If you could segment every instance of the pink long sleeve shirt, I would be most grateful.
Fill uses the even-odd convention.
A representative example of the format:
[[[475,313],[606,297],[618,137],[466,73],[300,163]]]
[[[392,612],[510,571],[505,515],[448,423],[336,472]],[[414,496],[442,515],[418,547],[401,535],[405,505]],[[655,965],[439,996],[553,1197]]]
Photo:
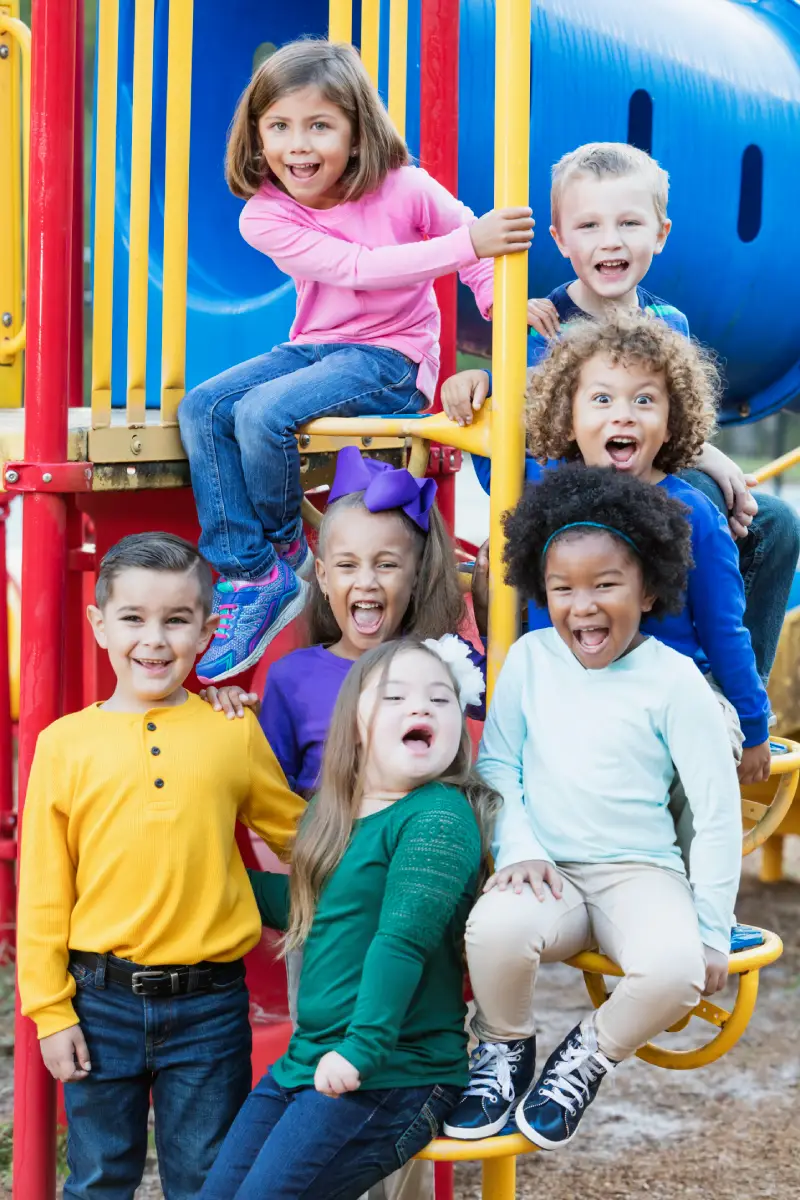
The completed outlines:
[[[487,318],[493,301],[493,260],[476,258],[469,231],[476,216],[419,167],[408,166],[390,171],[380,188],[358,200],[324,210],[308,209],[268,181],[247,201],[240,218],[240,233],[250,245],[269,256],[297,285],[297,310],[290,334],[291,341],[308,344],[362,343],[392,348],[419,364],[417,386],[429,400],[433,397],[439,370],[440,316],[432,284],[436,278],[456,271],[473,292],[482,315]]]

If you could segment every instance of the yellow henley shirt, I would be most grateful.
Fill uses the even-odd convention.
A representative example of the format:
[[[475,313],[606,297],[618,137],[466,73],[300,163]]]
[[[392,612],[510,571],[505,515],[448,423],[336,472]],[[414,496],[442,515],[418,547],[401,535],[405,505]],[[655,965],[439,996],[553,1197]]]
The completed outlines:
[[[254,716],[248,710],[244,719],[228,720],[192,694],[184,704],[137,714],[108,711],[95,705],[56,721],[39,736],[27,791],[23,818],[18,929],[18,978],[23,1013],[34,1019],[40,1039],[78,1023],[71,1000],[76,986],[67,969],[70,949],[107,953],[150,966],[238,960],[258,942],[262,930],[258,909],[234,838],[237,819],[261,836],[272,849],[285,856],[305,805],[291,790]]]

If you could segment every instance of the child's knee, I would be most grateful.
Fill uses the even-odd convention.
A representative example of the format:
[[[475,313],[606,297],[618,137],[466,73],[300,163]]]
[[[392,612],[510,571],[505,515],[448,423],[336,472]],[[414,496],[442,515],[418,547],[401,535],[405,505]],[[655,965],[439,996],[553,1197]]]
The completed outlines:
[[[212,398],[204,384],[200,384],[186,393],[180,402],[178,409],[178,421],[182,436],[189,429],[196,427],[209,413]]]
[[[667,945],[653,948],[653,952],[628,972],[628,979],[635,978],[637,998],[640,1002],[678,1013],[691,1010],[699,1001],[705,982],[705,961],[702,947],[698,941],[697,945]]]
[[[527,886],[521,895],[509,889],[503,892],[495,888],[481,897],[474,906],[467,921],[465,938],[468,956],[490,957],[497,963],[515,960],[529,955],[532,947],[542,938],[537,937],[535,900],[531,891]]]
[[[768,541],[771,562],[774,554],[778,554],[786,559],[794,569],[800,556],[800,523],[794,509],[779,497],[766,493],[758,493],[759,512],[754,520],[755,529],[760,536]]]

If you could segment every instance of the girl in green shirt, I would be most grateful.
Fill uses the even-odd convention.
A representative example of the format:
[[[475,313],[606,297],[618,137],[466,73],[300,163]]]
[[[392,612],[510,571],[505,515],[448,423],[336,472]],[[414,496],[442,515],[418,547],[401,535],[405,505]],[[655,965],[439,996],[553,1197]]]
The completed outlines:
[[[286,1053],[257,1085],[234,1123],[201,1195],[204,1200],[283,1200],[311,1196],[318,1200],[355,1200],[435,1138],[467,1078],[462,946],[466,918],[473,900],[498,798],[471,769],[471,748],[463,711],[479,700],[484,681],[457,637],[440,640],[391,642],[367,653],[353,665],[342,686],[326,745],[321,786],[298,832],[291,877],[253,872],[251,877],[264,924],[285,930],[284,948],[303,947],[297,1027]]]

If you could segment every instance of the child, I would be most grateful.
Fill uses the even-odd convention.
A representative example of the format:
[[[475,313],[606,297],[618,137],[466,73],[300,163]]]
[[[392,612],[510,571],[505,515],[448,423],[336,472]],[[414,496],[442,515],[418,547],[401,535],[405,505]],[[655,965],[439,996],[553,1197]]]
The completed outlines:
[[[226,175],[232,191],[247,201],[239,223],[244,238],[296,281],[299,299],[290,341],[193,389],[180,405],[179,418],[202,528],[201,548],[221,575],[214,601],[221,625],[198,667],[199,677],[211,684],[230,678],[256,662],[275,635],[302,609],[306,591],[301,577],[313,568],[300,517],[302,492],[295,430],[318,416],[415,413],[432,400],[438,371],[439,316],[432,284],[436,278],[458,270],[487,317],[492,304],[492,257],[528,250],[533,227],[529,209],[506,209],[478,219],[422,170],[408,165],[407,147],[392,126],[358,56],[350,46],[305,40],[283,46],[258,69],[241,99],[231,128]]]
[[[538,366],[561,327],[578,318],[600,319],[622,310],[643,311],[688,338],[689,326],[684,314],[640,286],[654,258],[663,251],[671,226],[667,213],[669,179],[666,172],[645,152],[623,143],[590,143],[566,155],[553,167],[551,199],[552,223],[550,231],[562,255],[569,260],[577,278],[555,289],[546,300],[530,300],[528,316],[534,327],[528,340],[528,365]],[[739,539],[738,552],[747,603],[744,621],[751,634],[759,675],[766,684],[773,663],[788,598],[800,552],[800,526],[792,509],[775,495],[759,494],[757,503],[747,489],[752,480],[714,446],[704,445],[696,468],[685,474],[690,483],[705,493],[729,521],[732,533]],[[480,408],[490,389],[490,375],[484,370],[462,372],[444,383],[441,396],[446,411],[462,424],[471,420],[472,410]],[[489,459],[472,458],[481,483],[488,492],[490,472]],[[541,467],[530,459],[526,462],[526,478],[533,480],[541,477]]]
[[[694,565],[689,575],[686,603],[678,614],[645,619],[643,630],[695,660],[703,673],[709,675],[736,711],[744,740],[739,776],[742,783],[762,782],[769,776],[771,758],[768,738],[769,702],[756,668],[749,635],[743,624],[744,596],[734,543],[720,514],[705,496],[674,474],[692,463],[712,428],[719,381],[715,368],[699,348],[661,322],[624,315],[604,322],[573,322],[532,377],[529,390],[528,438],[533,457],[542,462],[549,458],[579,459],[589,466],[610,466],[663,489],[689,507]],[[531,608],[528,615],[532,628],[548,622],[547,610]]]
[[[729,933],[742,856],[739,790],[723,718],[709,688],[685,656],[643,632],[642,616],[680,612],[691,559],[691,536],[682,505],[664,490],[614,470],[571,465],[532,485],[506,522],[508,581],[549,609],[553,627],[528,634],[512,646],[497,682],[479,754],[478,768],[504,799],[492,844],[496,870],[468,920],[466,940],[471,982],[477,1007],[473,1030],[480,1043],[473,1055],[470,1085],[444,1129],[449,1136],[471,1139],[498,1132],[515,1107],[517,1127],[536,1146],[552,1150],[570,1141],[604,1078],[643,1044],[682,1018],[726,982]],[[540,962],[561,961],[596,945],[620,964],[626,974],[603,1007],[581,1021],[549,1056],[535,1086],[534,986]],[[694,815],[695,835],[687,880],[668,807],[669,786],[677,766]]]
[[[481,673],[465,660],[444,661],[439,643],[403,641],[385,644],[362,656],[344,680],[326,748],[321,788],[299,829],[291,877],[251,872],[264,923],[286,930],[286,948],[304,946],[298,1024],[287,1051],[255,1088],[234,1124],[202,1194],[204,1200],[261,1200],[264,1196],[352,1200],[399,1167],[436,1136],[466,1080],[462,953],[464,924],[475,895],[485,832],[498,799],[472,772],[470,742],[462,711],[480,695]]]
[[[58,720],[39,736],[24,811],[19,912],[18,969],[22,1011],[36,1021],[45,1066],[63,1084],[69,1127],[65,1197],[132,1196],[141,1181],[148,1142],[148,1108],[152,1093],[160,1175],[169,1200],[195,1198],[251,1083],[249,1005],[242,958],[260,939],[262,922],[233,836],[237,818],[257,832],[279,853],[287,851],[302,804],[289,789],[253,715],[229,725],[182,686],[214,630],[211,569],[191,544],[167,533],[125,537],[101,562],[90,620],[98,644],[107,650],[118,684],[109,700]]]
[[[335,476],[319,535],[316,579],[309,606],[309,646],[290,653],[270,666],[260,722],[292,788],[309,796],[318,784],[323,748],[339,691],[354,662],[373,647],[400,636],[438,639],[459,629],[466,616],[451,542],[434,502],[437,484],[431,479],[415,479],[407,470],[361,456],[356,447],[345,447],[339,452]],[[241,715],[244,706],[258,704],[258,696],[233,687],[206,690],[207,700],[230,715]],[[485,673],[485,657],[461,640],[462,651]],[[483,706],[477,703],[468,714],[483,720]]]

